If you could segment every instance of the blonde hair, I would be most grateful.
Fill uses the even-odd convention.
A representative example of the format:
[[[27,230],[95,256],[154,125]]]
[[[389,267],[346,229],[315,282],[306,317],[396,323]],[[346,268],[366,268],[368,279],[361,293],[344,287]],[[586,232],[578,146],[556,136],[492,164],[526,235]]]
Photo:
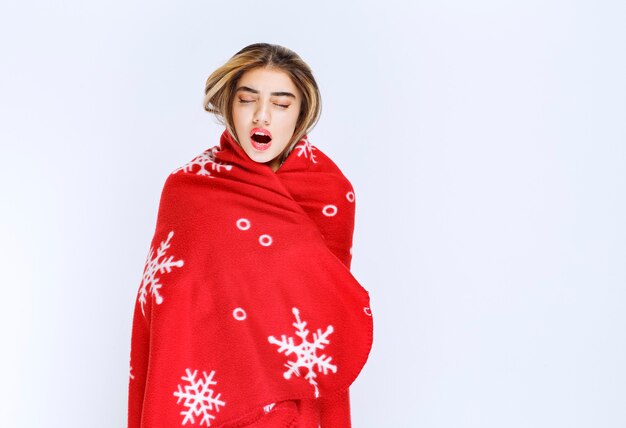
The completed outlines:
[[[204,109],[216,116],[220,123],[224,125],[237,140],[232,117],[232,104],[237,84],[240,78],[246,71],[261,67],[278,69],[287,73],[302,95],[300,110],[293,136],[280,158],[281,164],[293,149],[296,143],[316,125],[321,114],[321,95],[311,69],[295,52],[282,46],[268,43],[256,43],[245,47],[235,54],[223,65],[215,70],[208,78],[205,85]]]

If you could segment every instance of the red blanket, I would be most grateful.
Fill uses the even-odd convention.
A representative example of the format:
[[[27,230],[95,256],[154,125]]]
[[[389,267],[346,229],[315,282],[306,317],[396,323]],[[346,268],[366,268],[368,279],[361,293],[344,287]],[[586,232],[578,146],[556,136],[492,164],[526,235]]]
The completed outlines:
[[[169,175],[163,187],[156,226],[136,301],[131,338],[128,422],[129,428],[142,427],[156,428],[193,425],[219,427],[248,425],[281,410],[295,411],[294,400],[323,400],[343,395],[365,365],[372,343],[372,319],[367,292],[350,273],[355,205],[354,189],[335,163],[304,136],[275,173],[268,165],[252,161],[225,129],[218,143]]]

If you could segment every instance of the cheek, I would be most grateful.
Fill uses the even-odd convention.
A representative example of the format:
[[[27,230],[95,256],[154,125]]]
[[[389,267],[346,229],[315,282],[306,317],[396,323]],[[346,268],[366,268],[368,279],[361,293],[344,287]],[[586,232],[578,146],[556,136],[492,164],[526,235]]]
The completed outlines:
[[[231,114],[234,120],[237,120],[241,115],[240,109],[239,109],[235,106],[234,105],[231,109]]]
[[[297,120],[299,116],[299,111],[295,110],[291,110],[285,117],[285,121],[288,122],[290,127],[295,127]]]
[[[235,133],[240,137],[239,141],[242,142],[241,137],[246,131],[245,122],[245,118],[243,112],[237,108],[233,108],[232,113],[232,120]]]
[[[237,123],[241,123],[245,122],[247,116],[245,110],[236,107],[232,109],[232,114],[233,122]]]

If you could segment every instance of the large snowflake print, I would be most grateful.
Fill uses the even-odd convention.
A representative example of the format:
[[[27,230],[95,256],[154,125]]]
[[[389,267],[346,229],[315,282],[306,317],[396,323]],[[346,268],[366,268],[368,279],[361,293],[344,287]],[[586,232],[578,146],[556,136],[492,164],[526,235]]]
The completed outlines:
[[[310,158],[313,163],[317,163],[315,155],[312,151],[318,149],[310,143],[307,137],[306,137],[294,147],[298,149],[297,156],[299,157],[303,156],[306,158]]]
[[[295,334],[300,338],[301,342],[296,346],[293,337],[288,337],[283,334],[279,340],[272,336],[268,336],[269,343],[279,346],[277,352],[283,353],[287,356],[293,353],[297,360],[289,360],[285,365],[288,369],[283,373],[284,379],[290,379],[293,374],[300,376],[299,368],[307,369],[305,377],[314,388],[315,398],[319,397],[319,391],[316,379],[317,375],[315,370],[320,373],[327,374],[329,370],[336,374],[337,369],[336,365],[331,364],[332,357],[324,355],[317,355],[317,351],[324,349],[325,345],[329,344],[328,336],[334,331],[333,326],[329,325],[324,332],[320,329],[313,333],[313,342],[308,341],[309,330],[306,329],[307,323],[301,320],[299,310],[295,307],[291,309],[297,321],[292,324],[296,329]]]
[[[225,406],[226,403],[220,399],[221,394],[214,391],[211,387],[218,383],[212,379],[216,371],[211,371],[209,374],[202,372],[204,379],[201,378],[196,380],[198,370],[191,371],[188,367],[186,370],[186,375],[180,378],[188,383],[183,388],[179,383],[178,390],[172,394],[178,398],[177,405],[183,400],[183,406],[187,409],[180,412],[184,417],[181,425],[184,425],[188,422],[195,424],[195,417],[201,416],[200,425],[204,423],[209,427],[211,419],[215,419],[215,417],[211,412],[219,412],[219,406]]]
[[[206,150],[186,164],[181,167],[174,170],[171,174],[175,174],[181,171],[186,172],[192,172],[195,168],[193,167],[199,167],[195,174],[205,175],[211,178],[215,178],[210,171],[221,172],[223,168],[224,170],[229,171],[234,167],[229,164],[218,162],[215,159],[215,153],[219,150],[219,146],[215,146]]]
[[[174,234],[174,231],[170,231],[165,241],[161,242],[157,250],[157,254],[153,257],[155,250],[151,247],[145,263],[142,281],[139,291],[138,299],[141,305],[142,312],[145,317],[144,306],[147,300],[147,294],[150,293],[154,296],[157,304],[161,304],[164,298],[160,295],[159,290],[162,286],[157,275],[171,272],[173,267],[182,267],[185,262],[181,259],[175,261],[173,256],[165,257],[166,253],[170,246],[170,241]]]

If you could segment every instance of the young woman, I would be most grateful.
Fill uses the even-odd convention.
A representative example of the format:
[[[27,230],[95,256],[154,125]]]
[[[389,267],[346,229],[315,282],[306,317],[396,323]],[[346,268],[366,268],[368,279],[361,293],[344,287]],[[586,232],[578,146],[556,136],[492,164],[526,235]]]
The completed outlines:
[[[216,115],[225,126],[218,145],[209,148],[170,174],[163,187],[155,231],[136,301],[131,338],[128,427],[154,428],[193,425],[227,427],[351,427],[349,389],[365,363],[372,345],[372,319],[368,293],[350,273],[355,206],[355,190],[334,162],[307,139],[321,113],[320,92],[309,67],[295,52],[281,46],[262,43],[246,46],[210,75],[206,83],[204,109]]]

